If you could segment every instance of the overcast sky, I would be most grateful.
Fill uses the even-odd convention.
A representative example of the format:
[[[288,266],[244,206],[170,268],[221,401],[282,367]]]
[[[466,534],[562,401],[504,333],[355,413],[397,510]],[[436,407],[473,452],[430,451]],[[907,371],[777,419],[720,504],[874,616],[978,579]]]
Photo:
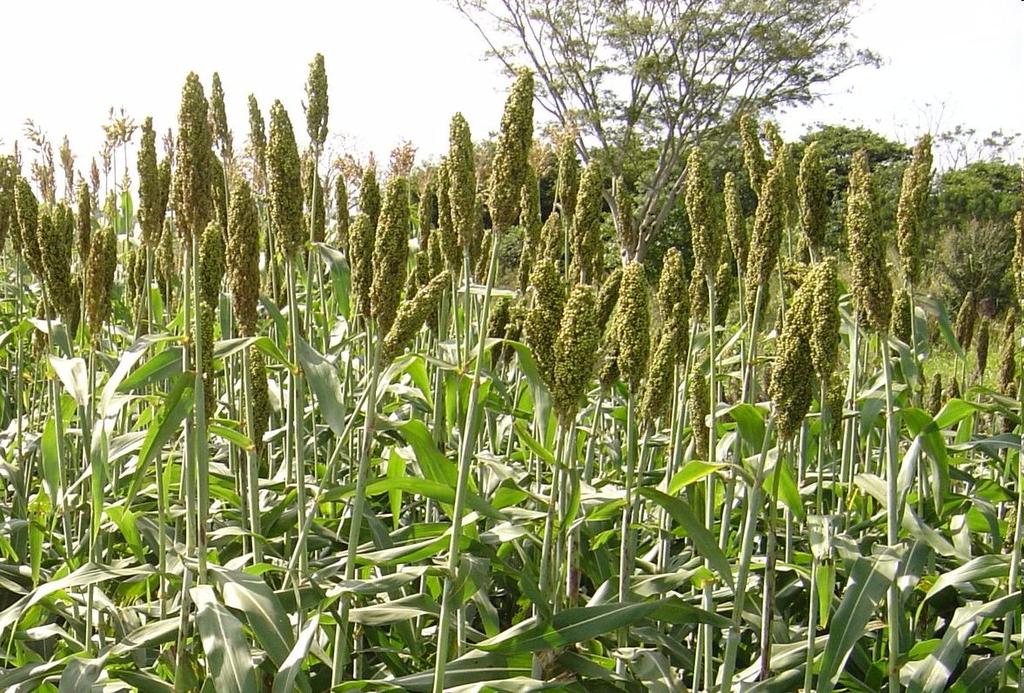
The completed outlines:
[[[265,111],[279,97],[289,109],[298,132],[305,131],[301,104],[308,63],[317,51],[325,54],[329,82],[331,131],[336,145],[384,157],[403,138],[413,141],[423,156],[434,156],[446,149],[448,122],[453,111],[463,111],[477,137],[497,128],[507,83],[493,64],[482,60],[484,45],[474,29],[441,0],[382,0],[206,2],[180,0],[172,4],[122,1],[104,3],[39,0],[3,4],[4,29],[0,45],[0,151],[6,151],[31,117],[57,146],[66,133],[80,164],[100,148],[109,107],[123,108],[138,121],[151,114],[159,131],[174,125],[181,88],[188,70],[196,70],[207,85],[213,71],[220,72],[238,148],[247,136],[246,96],[252,91]],[[857,43],[882,54],[882,69],[862,68],[836,81],[819,103],[783,115],[786,136],[795,137],[817,122],[860,123],[906,142],[922,130],[944,130],[962,122],[985,133],[997,128],[1012,132],[1024,129],[1024,2],[1014,0],[867,0],[855,25]]]

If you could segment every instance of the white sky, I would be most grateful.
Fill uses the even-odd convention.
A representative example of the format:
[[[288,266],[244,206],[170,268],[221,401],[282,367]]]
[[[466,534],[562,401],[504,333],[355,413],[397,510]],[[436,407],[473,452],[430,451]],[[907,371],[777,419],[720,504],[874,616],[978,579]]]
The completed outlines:
[[[305,131],[301,102],[308,63],[317,51],[325,54],[330,96],[330,128],[336,143],[385,160],[391,148],[405,138],[417,145],[421,155],[434,156],[446,149],[449,116],[462,110],[477,137],[497,128],[506,84],[495,65],[482,60],[484,45],[473,27],[440,0],[342,0],[315,3],[308,0],[232,2],[181,0],[172,4],[118,0],[104,3],[39,0],[3,4],[4,31],[0,44],[0,152],[9,149],[31,116],[57,146],[67,133],[81,169],[101,144],[109,107],[122,107],[139,122],[152,114],[158,133],[175,124],[181,86],[189,69],[197,71],[207,86],[213,70],[221,73],[237,150],[248,136],[246,95],[255,93],[266,115],[273,98],[281,98],[290,112],[297,134]],[[942,130],[962,122],[986,133],[999,127],[1011,133],[1024,128],[1024,4],[1020,0],[867,0],[854,28],[860,44],[880,52],[885,62],[881,70],[861,69],[835,82],[820,103],[783,115],[785,133],[793,138],[818,121],[862,124],[906,142],[923,130]]]

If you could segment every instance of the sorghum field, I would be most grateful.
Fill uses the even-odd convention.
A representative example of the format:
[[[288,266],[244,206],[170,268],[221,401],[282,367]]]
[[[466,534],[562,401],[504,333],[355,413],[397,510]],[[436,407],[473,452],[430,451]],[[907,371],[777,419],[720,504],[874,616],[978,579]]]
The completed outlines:
[[[367,164],[358,185],[326,169],[327,77],[321,55],[310,64],[303,121],[276,101],[267,112],[250,96],[250,132],[232,142],[219,77],[207,90],[194,73],[185,78],[177,124],[165,136],[124,116],[111,120],[102,166],[83,178],[66,166],[61,187],[49,143],[0,158],[0,636],[0,686],[10,690],[203,691],[443,690],[992,691],[1021,689],[1021,402],[1019,302],[998,323],[978,315],[973,297],[951,307],[921,290],[922,221],[933,169],[930,138],[921,137],[901,181],[895,237],[877,225],[867,155],[853,156],[841,220],[847,242],[837,253],[825,246],[824,168],[813,144],[801,156],[749,113],[742,120],[744,167],[713,177],[705,150],[689,149],[681,207],[691,237],[686,253],[669,248],[657,272],[635,259],[639,240],[633,190],[593,160],[583,165],[570,132],[558,147],[554,210],[542,218],[534,146],[534,77],[523,69],[510,84],[502,122],[473,125],[498,131],[490,172],[478,177],[469,123],[453,115],[448,156],[420,177],[394,158],[386,175]],[[1024,302],[1024,222],[1017,215],[1014,281]],[[756,194],[756,212],[744,215],[736,192],[741,182]],[[522,238],[515,267],[502,264],[508,238]],[[304,126],[309,144],[300,155],[295,132]]]

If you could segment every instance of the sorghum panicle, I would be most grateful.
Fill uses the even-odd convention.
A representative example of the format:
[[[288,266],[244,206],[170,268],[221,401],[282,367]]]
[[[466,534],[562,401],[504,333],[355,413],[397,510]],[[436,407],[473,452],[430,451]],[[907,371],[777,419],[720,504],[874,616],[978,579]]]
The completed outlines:
[[[519,217],[522,188],[526,178],[529,151],[532,143],[534,83],[533,72],[524,68],[518,71],[506,102],[497,139],[489,184],[490,196],[489,203],[493,228],[501,232],[514,225]]]
[[[585,393],[593,372],[601,334],[597,321],[596,306],[597,296],[593,287],[586,284],[576,284],[569,293],[554,346],[554,381],[551,389],[553,405],[563,427],[567,428],[571,426],[577,412],[579,400]]]
[[[650,314],[648,290],[642,263],[634,259],[624,269],[620,287],[618,304],[615,312],[614,335],[618,350],[617,362],[621,375],[634,391],[637,391],[641,378],[645,375],[650,349]]]
[[[862,150],[854,154],[847,196],[846,226],[852,271],[851,287],[856,307],[871,328],[880,333],[887,331],[889,327],[892,303],[892,287],[885,259],[884,231],[877,226],[873,209],[870,174],[868,168],[867,154]]]
[[[276,236],[278,249],[287,257],[295,254],[306,241],[303,220],[303,197],[301,181],[301,164],[291,122],[286,110],[280,101],[275,101],[270,110],[270,128],[267,157],[268,161],[269,204],[271,226]]]
[[[387,334],[394,320],[401,296],[402,285],[405,277],[408,254],[408,236],[410,225],[408,181],[403,176],[393,176],[387,184],[382,202],[381,212],[372,253],[372,269],[373,275],[370,296],[371,314],[376,320],[381,334]]]

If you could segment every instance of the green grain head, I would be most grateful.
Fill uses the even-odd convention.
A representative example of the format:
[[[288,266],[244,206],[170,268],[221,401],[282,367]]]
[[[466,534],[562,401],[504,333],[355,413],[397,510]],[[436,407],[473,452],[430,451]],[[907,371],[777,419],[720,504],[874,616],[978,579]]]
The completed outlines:
[[[91,194],[87,183],[80,180],[77,190],[76,242],[79,254],[80,263],[84,267],[89,257],[92,232]]]
[[[520,200],[528,166],[528,155],[532,143],[534,82],[532,72],[525,68],[518,71],[506,102],[497,139],[489,186],[490,196],[489,203],[493,227],[499,231],[505,231],[517,222],[520,212]]]
[[[821,162],[820,144],[816,141],[808,145],[801,160],[797,184],[798,190],[801,225],[809,247],[819,254],[822,250],[827,226],[829,205],[827,196],[825,172]]]
[[[758,122],[754,116],[748,113],[741,116],[740,129],[744,161],[749,177],[751,189],[760,197],[769,168],[764,153],[759,136]]]
[[[345,176],[338,173],[335,180],[334,198],[335,210],[336,236],[336,242],[338,247],[347,253],[348,247],[348,239],[350,223],[350,216],[348,195]]]
[[[866,153],[862,150],[854,155],[847,198],[846,224],[852,273],[851,287],[856,308],[872,328],[881,333],[888,330],[892,303],[892,287],[886,264],[883,230],[877,226],[872,200],[871,183]]]
[[[694,274],[702,274],[706,277],[713,277],[718,268],[719,242],[716,232],[716,221],[713,214],[711,181],[707,160],[698,146],[691,150],[687,163],[685,185],[685,204],[690,223],[691,237],[694,259]]]
[[[225,103],[225,97],[219,73],[214,72],[212,77],[211,92],[209,105],[211,133],[212,141],[216,146],[222,159],[230,161],[233,155],[233,149],[232,134],[228,125]]]
[[[573,255],[580,272],[580,280],[587,284],[595,281],[602,262],[603,250],[600,237],[602,208],[604,203],[603,194],[603,169],[596,158],[592,158],[584,170],[581,178],[575,213],[572,222]]]
[[[306,108],[307,132],[313,147],[318,153],[326,140],[328,129],[327,125],[329,112],[328,95],[328,85],[323,54],[317,53],[309,66],[309,72],[305,88],[306,92]]]
[[[774,404],[777,428],[782,439],[790,441],[798,431],[802,422],[810,407],[813,395],[814,368],[807,343],[803,336],[807,331],[807,315],[793,315],[791,310],[787,315],[787,321],[776,343],[775,360],[770,374],[768,392]]]
[[[411,298],[404,300],[399,307],[395,318],[384,340],[382,355],[386,363],[397,357],[429,318],[436,313],[442,294],[451,285],[451,274],[445,271],[433,278]]]
[[[305,219],[306,228],[309,229],[309,239],[313,242],[324,242],[326,235],[327,215],[326,198],[322,181],[316,168],[314,156],[306,156],[303,162],[304,173],[303,178],[303,191],[306,210]]]
[[[287,112],[280,101],[275,101],[271,108],[268,150],[269,207],[271,226],[275,234],[279,250],[287,257],[293,256],[303,245],[306,239],[303,221],[303,197],[301,181],[301,164],[291,122]]]
[[[695,362],[690,371],[688,378],[687,401],[689,417],[692,431],[692,437],[694,448],[694,458],[699,459],[707,459],[709,455],[709,429],[707,425],[707,418],[709,414],[710,396],[708,384],[702,366]]]
[[[767,300],[769,280],[777,262],[785,221],[784,197],[785,193],[785,172],[783,167],[774,166],[768,173],[763,186],[760,190],[749,249],[747,267],[745,272],[747,284],[750,289],[746,294],[747,313],[754,313],[756,297],[756,287],[763,286],[762,303]]]
[[[155,248],[162,230],[163,221],[160,201],[162,196],[159,167],[156,151],[156,134],[152,125],[152,118],[147,116],[142,127],[142,133],[137,161],[137,167],[139,179],[139,203],[137,215],[144,246]]]
[[[580,183],[580,164],[576,154],[576,131],[569,129],[564,132],[559,141],[557,153],[558,167],[555,195],[559,202],[563,219],[572,220],[575,215]]]
[[[597,321],[600,328],[604,331],[608,326],[611,318],[618,301],[623,271],[622,267],[620,266],[614,269],[605,279],[601,286],[598,296],[597,305]]]
[[[355,299],[355,309],[357,313],[365,317],[370,317],[370,296],[373,278],[374,224],[368,215],[360,212],[355,218],[350,229],[349,246],[349,258],[352,291]]]
[[[612,187],[612,193],[614,204],[615,218],[621,246],[620,250],[623,257],[633,258],[637,251],[638,241],[637,228],[634,213],[633,194],[621,176],[613,178]]]
[[[373,230],[376,231],[381,209],[381,193],[375,164],[371,162],[364,170],[360,186],[360,197],[359,201],[360,209],[369,218]]]
[[[452,119],[450,129],[450,145],[446,168],[447,168],[449,186],[448,191],[453,228],[463,253],[472,258],[472,251],[476,241],[477,227],[479,223],[476,196],[476,182],[474,152],[468,123],[460,113],[456,113]]]
[[[370,295],[371,315],[376,320],[380,333],[386,335],[394,321],[406,272],[406,265],[408,257],[408,238],[410,222],[408,181],[403,176],[394,176],[389,180],[385,189],[372,255],[372,268],[373,276]]]
[[[208,115],[208,105],[201,82],[195,73],[189,73],[183,89],[178,118],[179,131],[175,143],[173,198],[177,226],[185,238],[190,239],[201,234],[212,215],[211,180],[212,137]]]
[[[909,344],[911,341],[912,332],[911,325],[911,305],[909,292],[905,289],[896,289],[893,294],[893,302],[889,330],[890,335],[903,342]]]
[[[240,337],[256,336],[257,310],[260,293],[259,257],[259,216],[250,185],[244,177],[236,175],[233,180],[227,238],[226,263],[232,294],[233,312]]]
[[[103,325],[109,317],[111,308],[111,296],[117,264],[117,244],[116,233],[112,227],[106,226],[99,230],[92,244],[87,269],[87,282],[86,315],[89,328],[94,344],[99,341]]]
[[[267,172],[267,145],[265,121],[261,112],[255,95],[251,94],[248,97],[248,105],[251,155],[253,162],[253,176],[256,189],[262,192],[266,188]]]
[[[553,404],[561,425],[566,428],[570,428],[578,410],[579,401],[585,393],[594,371],[601,333],[597,321],[597,296],[593,287],[586,284],[576,284],[571,290],[567,299],[554,346],[554,381],[551,388]]]
[[[906,281],[912,285],[916,284],[920,277],[920,262],[922,253],[921,235],[928,189],[931,177],[932,157],[930,135],[925,135],[919,139],[914,148],[912,161],[904,170],[897,212],[897,244],[901,265]]]
[[[731,172],[726,172],[724,182],[724,197],[726,230],[732,252],[740,269],[746,268],[749,246],[749,240],[747,236],[746,222],[743,215],[736,184],[735,174]]]
[[[668,311],[669,318],[663,324],[648,369],[643,386],[643,393],[640,408],[641,416],[650,425],[657,419],[669,413],[673,398],[671,392],[676,366],[680,358],[679,345],[687,340],[687,325],[680,321],[680,309]]]
[[[0,252],[3,251],[9,231],[12,225],[17,223],[15,219],[15,189],[18,176],[17,163],[13,156],[0,155]]]
[[[539,254],[542,226],[540,200],[539,182],[535,171],[532,166],[528,166],[521,193],[519,225],[522,231],[523,241],[518,272],[518,281],[520,291],[525,293],[528,284],[530,271],[534,260]]]
[[[38,232],[39,220],[39,203],[27,180],[23,177],[19,177],[16,184],[15,193],[15,203],[18,232],[13,236],[16,241],[15,246],[19,251],[32,273],[42,280],[45,275]]]
[[[526,343],[531,349],[541,375],[550,388],[554,381],[554,347],[559,328],[566,299],[560,273],[552,261],[544,258],[534,264],[530,280],[530,292],[532,296],[532,304],[527,313],[524,325]]]
[[[615,312],[614,337],[618,347],[617,363],[622,377],[634,391],[638,391],[640,381],[646,372],[650,348],[650,312],[648,290],[642,263],[634,259],[624,269],[620,287],[618,304]]]
[[[828,382],[837,365],[840,336],[840,327],[841,321],[838,302],[839,296],[837,277],[837,264],[835,258],[827,257],[813,267],[805,281],[809,295],[809,331],[808,335],[811,359],[816,373],[821,382]]]
[[[990,321],[986,318],[982,318],[975,345],[976,363],[976,373],[979,380],[983,377],[988,364],[990,341]]]
[[[203,232],[200,242],[200,267],[199,272],[200,298],[203,303],[215,309],[218,305],[221,284],[225,273],[225,257],[224,232],[218,223],[212,221]]]
[[[973,292],[969,291],[965,296],[958,311],[954,325],[955,336],[958,342],[965,351],[969,349],[972,343],[975,329],[977,312],[975,300]]]
[[[938,372],[933,375],[927,403],[927,410],[933,417],[936,416],[943,406],[944,398],[944,393],[941,373]]]

